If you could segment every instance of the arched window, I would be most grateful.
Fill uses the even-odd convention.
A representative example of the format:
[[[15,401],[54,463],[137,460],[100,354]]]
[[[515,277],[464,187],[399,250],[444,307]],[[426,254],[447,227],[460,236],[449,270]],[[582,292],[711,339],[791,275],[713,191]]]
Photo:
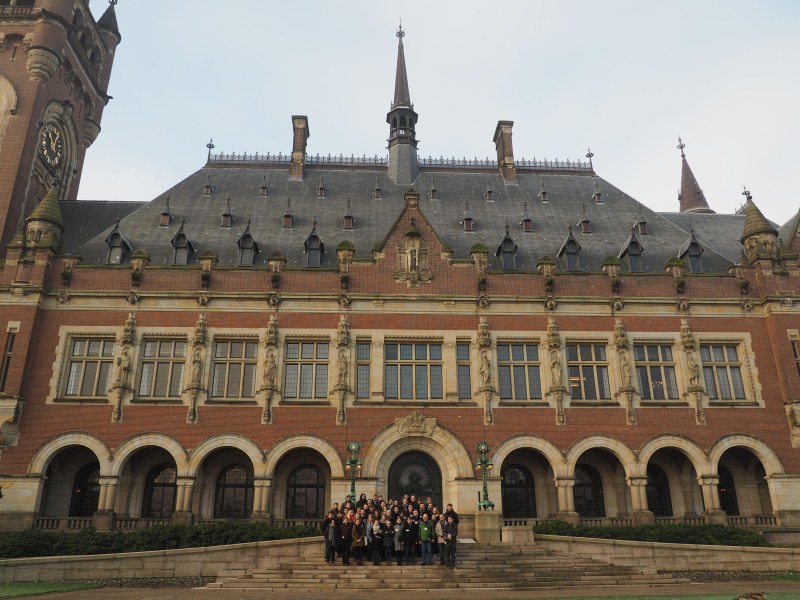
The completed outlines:
[[[740,515],[739,510],[737,496],[734,479],[732,473],[725,467],[719,464],[718,469],[719,482],[718,489],[721,509],[729,516]]]
[[[575,468],[574,500],[575,508],[579,515],[583,518],[597,518],[605,516],[602,479],[597,470],[590,466],[585,464],[578,464]]]
[[[657,517],[666,516],[673,516],[668,476],[660,467],[650,464],[647,468],[647,478],[646,493],[649,510]]]
[[[255,258],[255,243],[252,236],[248,233],[243,235],[240,241],[240,248],[241,252],[240,257],[240,266],[253,266]]]
[[[537,516],[535,501],[534,480],[528,469],[521,465],[514,464],[502,467],[502,508],[503,516],[507,518],[531,518]]]
[[[174,260],[174,265],[187,265],[189,257],[189,244],[185,234],[181,233],[176,236],[174,242],[175,253]]]
[[[504,270],[513,270],[515,267],[515,244],[511,238],[505,238],[501,245],[502,264]]]
[[[240,464],[235,464],[224,468],[217,478],[214,511],[214,518],[237,519],[249,518],[252,512],[253,492],[253,476],[251,470]]]
[[[568,271],[574,271],[579,269],[578,257],[579,247],[575,240],[570,240],[566,243],[565,247],[566,267]]]
[[[294,470],[289,476],[287,485],[286,518],[298,518],[302,519],[309,518],[322,518],[324,514],[325,492],[325,480],[321,470],[312,465],[302,465]]]
[[[100,491],[99,479],[100,473],[100,469],[98,461],[86,465],[79,470],[75,476],[72,490],[69,516],[74,517],[90,517],[97,511]]]
[[[141,513],[142,517],[159,518],[168,518],[172,516],[175,506],[177,473],[175,467],[165,463],[154,467],[148,474],[145,481],[145,488],[142,509]]]
[[[109,252],[108,263],[111,264],[121,264],[123,256],[123,242],[121,234],[115,231],[108,239]]]
[[[315,234],[309,237],[307,244],[307,267],[321,267],[321,243],[319,239]]]

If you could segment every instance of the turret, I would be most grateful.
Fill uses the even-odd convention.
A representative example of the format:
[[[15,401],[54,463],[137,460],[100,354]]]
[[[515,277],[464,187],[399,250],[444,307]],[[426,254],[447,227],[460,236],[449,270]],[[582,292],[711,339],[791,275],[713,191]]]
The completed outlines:
[[[681,213],[714,213],[707,203],[705,196],[688,164],[684,151],[685,145],[679,137],[678,139],[679,143],[678,148],[681,153],[682,162],[680,191],[678,196]]]
[[[388,175],[395,183],[412,185],[419,172],[417,153],[417,140],[415,136],[415,129],[418,117],[414,110],[411,102],[404,54],[403,39],[405,33],[401,25],[396,35],[399,39],[395,83],[395,91],[391,109],[387,115],[387,122],[390,126]]]

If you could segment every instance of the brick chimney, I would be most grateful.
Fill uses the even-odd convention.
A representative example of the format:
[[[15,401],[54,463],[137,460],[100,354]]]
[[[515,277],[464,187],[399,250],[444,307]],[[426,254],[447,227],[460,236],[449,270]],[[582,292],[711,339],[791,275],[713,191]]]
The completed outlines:
[[[516,182],[517,180],[512,141],[512,133],[513,121],[499,121],[495,131],[493,140],[496,146],[498,161],[498,165],[505,182]]]
[[[306,154],[307,140],[310,135],[307,116],[292,116],[293,132],[293,144],[290,167],[290,179],[298,179],[302,180],[304,175],[304,168],[306,160]]]

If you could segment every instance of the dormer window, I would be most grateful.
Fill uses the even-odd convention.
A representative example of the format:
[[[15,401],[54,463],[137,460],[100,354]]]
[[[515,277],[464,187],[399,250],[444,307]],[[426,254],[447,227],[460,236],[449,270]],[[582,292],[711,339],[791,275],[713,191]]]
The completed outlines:
[[[626,251],[625,257],[627,261],[629,272],[638,272],[642,271],[641,256],[643,248],[636,240],[632,240]]]
[[[496,256],[501,259],[501,266],[503,270],[511,270],[515,269],[515,254],[518,247],[510,235],[508,225],[506,225],[506,234],[496,252]]]
[[[582,233],[587,234],[591,233],[591,228],[590,221],[587,219],[582,219],[579,223],[581,230]]]
[[[326,197],[327,193],[324,183],[324,179],[320,177],[320,184],[317,190],[317,194],[318,198],[322,198]]]
[[[431,187],[429,191],[429,199],[433,200],[437,200],[438,198],[438,192],[436,188],[435,181],[432,177],[431,183]]]
[[[692,273],[697,273],[702,272],[702,268],[701,257],[702,249],[697,241],[690,244],[687,252],[688,258],[689,271]]]
[[[531,233],[532,231],[532,219],[529,217],[527,217],[522,220],[521,224],[523,233]]]
[[[312,234],[306,242],[307,262],[307,267],[320,267],[323,249],[323,245],[319,238],[316,234]]]
[[[470,232],[474,231],[474,227],[473,220],[471,217],[464,217],[463,221],[462,222],[464,231],[466,232]]]
[[[121,264],[123,252],[122,239],[121,235],[118,233],[113,233],[108,242],[109,248],[109,253],[108,264]]]
[[[173,244],[175,249],[174,262],[175,265],[187,265],[190,252],[190,246],[186,234],[180,233],[174,237]]]
[[[172,221],[172,216],[169,202],[170,198],[167,196],[164,207],[160,216],[160,220],[159,225],[163,227],[169,226]]]
[[[344,216],[343,221],[343,229],[346,230],[352,230],[354,227],[354,220],[353,216],[348,214]]]
[[[490,181],[484,194],[484,198],[485,198],[487,202],[494,202],[493,193],[493,191],[491,187],[491,181]]]
[[[286,229],[291,229],[293,226],[293,216],[290,214],[285,214],[283,217],[283,228]]]
[[[240,266],[253,266],[257,249],[255,241],[250,233],[244,233],[239,241],[240,251]]]
[[[267,197],[268,195],[268,188],[266,180],[266,176],[264,176],[259,191],[259,195],[263,197]]]
[[[375,183],[375,187],[373,190],[373,198],[378,199],[382,198],[382,188],[381,190],[379,179],[376,179]]]
[[[566,267],[568,271],[575,271],[579,269],[578,255],[580,248],[575,240],[569,240],[565,246],[565,251]]]
[[[117,223],[109,236],[105,240],[109,248],[108,263],[117,265],[122,264],[125,258],[126,252],[130,252],[130,246],[125,239],[119,229],[119,223]]]
[[[231,207],[230,202],[230,196],[226,200],[226,207],[224,211],[222,216],[221,227],[226,228],[232,227],[233,220]]]

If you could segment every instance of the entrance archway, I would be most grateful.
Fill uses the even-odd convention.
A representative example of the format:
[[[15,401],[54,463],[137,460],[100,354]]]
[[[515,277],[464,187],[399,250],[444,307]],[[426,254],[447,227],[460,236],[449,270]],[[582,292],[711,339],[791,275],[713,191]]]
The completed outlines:
[[[388,497],[394,499],[401,500],[404,495],[414,495],[418,498],[426,498],[430,496],[435,506],[442,507],[442,478],[441,471],[435,460],[429,455],[419,451],[410,451],[401,455],[393,461],[390,467],[388,477]]]

